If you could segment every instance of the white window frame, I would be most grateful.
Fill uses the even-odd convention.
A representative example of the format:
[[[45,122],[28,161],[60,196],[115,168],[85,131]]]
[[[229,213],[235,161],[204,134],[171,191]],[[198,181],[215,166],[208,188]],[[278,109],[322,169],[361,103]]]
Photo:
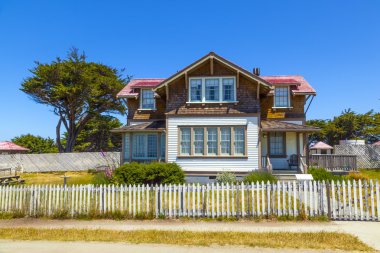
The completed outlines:
[[[141,89],[140,94],[140,106],[139,110],[156,110],[156,100],[154,96],[154,91],[151,89]],[[145,90],[152,91],[153,93],[153,108],[143,108],[143,91]]]
[[[188,94],[188,102],[186,103],[234,103],[238,102],[236,98],[237,98],[236,85],[236,77],[234,76],[210,76],[208,77],[191,77],[190,76],[188,84],[189,82],[188,89],[189,87]],[[206,89],[205,80],[208,79],[218,79],[219,81],[219,100],[217,101],[207,101],[206,98]],[[193,80],[194,79],[198,79],[202,80],[201,97],[201,101],[191,101],[191,80]],[[234,80],[233,89],[233,99],[231,100],[223,100],[223,79],[232,79]]]
[[[273,108],[292,108],[290,102],[291,102],[290,99],[290,86],[278,86],[274,88],[273,99]],[[288,96],[287,95],[288,99],[287,106],[276,106],[276,88],[287,88]]]

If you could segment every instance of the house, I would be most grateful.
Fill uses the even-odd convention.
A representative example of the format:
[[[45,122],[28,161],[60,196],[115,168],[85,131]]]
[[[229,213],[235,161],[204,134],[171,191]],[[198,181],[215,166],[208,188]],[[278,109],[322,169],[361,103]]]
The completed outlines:
[[[310,147],[310,154],[332,154],[334,148],[331,146],[321,141],[318,142],[314,144],[314,145]]]
[[[319,129],[305,125],[306,112],[316,92],[304,78],[298,75],[280,76],[260,76],[259,69],[254,69],[254,73],[246,70],[213,52],[208,54],[167,78],[134,79],[118,93],[118,97],[125,100],[128,107],[127,125],[112,131],[122,133],[123,139],[121,163],[136,161],[143,162],[152,161],[175,162],[181,166],[188,177],[214,177],[220,171],[231,171],[239,175],[244,175],[254,170],[262,169],[275,170],[291,170],[295,173],[302,171],[304,162],[302,158],[307,152],[307,134]]]
[[[14,143],[9,141],[3,141],[5,142],[0,142],[0,155],[3,154],[11,154],[22,153],[26,153],[30,150],[26,148],[25,148]]]

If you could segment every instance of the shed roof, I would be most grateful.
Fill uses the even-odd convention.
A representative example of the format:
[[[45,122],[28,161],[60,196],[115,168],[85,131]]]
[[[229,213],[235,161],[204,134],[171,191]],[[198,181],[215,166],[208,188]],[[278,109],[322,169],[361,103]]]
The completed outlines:
[[[333,147],[321,141],[319,142],[318,142],[311,147],[310,149],[323,149],[321,150],[333,149]]]
[[[157,120],[159,121],[147,122],[134,125],[126,125],[119,128],[116,128],[110,131],[114,132],[127,132],[146,131],[161,131],[165,130],[165,126],[166,124],[165,120]]]
[[[18,145],[12,142],[8,141],[3,141],[5,142],[0,142],[0,151],[29,151],[29,149]]]
[[[295,124],[281,121],[273,120],[262,120],[261,123],[262,130],[266,132],[313,132],[320,131],[320,128],[304,125]]]

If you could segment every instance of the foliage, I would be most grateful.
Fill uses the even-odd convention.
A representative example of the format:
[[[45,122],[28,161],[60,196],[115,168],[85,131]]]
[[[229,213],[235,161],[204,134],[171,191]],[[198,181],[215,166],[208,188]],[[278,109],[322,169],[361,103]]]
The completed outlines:
[[[363,175],[368,177],[369,179],[378,180],[380,181],[380,169],[360,169],[360,173]]]
[[[22,173],[20,178],[24,179],[26,184],[30,185],[31,184],[63,184],[63,177],[65,174],[68,178],[67,179],[67,184],[69,185],[80,184],[91,184],[93,181],[96,174],[85,172],[46,172],[42,173]]]
[[[272,182],[277,182],[277,178],[273,175],[270,173],[266,171],[254,171],[245,177],[243,181],[245,183],[261,182],[264,181],[265,183],[269,181],[269,182],[274,183]]]
[[[218,173],[216,177],[215,181],[220,184],[222,183],[224,184],[228,183],[229,184],[233,184],[237,182],[236,175],[234,173],[226,171],[220,173]]]
[[[31,150],[28,152],[33,154],[40,153],[57,153],[58,149],[53,139],[49,138],[44,138],[40,136],[36,136],[31,134],[26,134],[13,138],[11,141],[18,145],[22,146]]]
[[[35,67],[31,70],[32,76],[25,79],[22,84],[21,90],[30,96],[35,102],[47,105],[53,108],[55,114],[59,117],[56,129],[56,140],[58,148],[60,152],[72,152],[78,136],[92,118],[105,113],[125,113],[125,107],[122,102],[116,98],[116,94],[125,86],[130,77],[123,78],[120,71],[114,68],[98,63],[92,62],[88,62],[85,53],[80,53],[74,48],[69,51],[66,59],[62,59],[58,58],[54,61],[48,64],[44,64],[37,62]],[[63,125],[67,133],[65,145],[61,144],[61,125]]]
[[[370,178],[366,175],[360,172],[351,172],[347,175],[348,179],[355,180],[369,180]]]
[[[134,162],[129,164],[125,164],[115,170],[113,179],[115,183],[126,184],[181,184],[185,182],[185,176],[180,166],[175,163],[163,163],[153,162],[148,164],[138,163]]]
[[[372,143],[380,139],[380,113],[376,113],[372,110],[366,113],[362,114],[356,113],[350,109],[348,109],[344,111],[339,116],[335,117],[331,120],[310,120],[306,123],[309,125],[314,126],[321,128],[321,131],[314,133],[309,136],[309,140],[312,144],[312,142],[322,141],[332,145],[338,144],[339,140],[354,139],[365,139],[368,143]]]
[[[336,181],[344,179],[344,177],[337,175],[335,175],[323,168],[319,168],[311,167],[308,169],[308,173],[312,175],[314,180],[319,181],[325,180],[326,181]]]
[[[78,134],[76,142],[74,147],[74,151],[81,152],[114,151],[121,151],[122,140],[120,136],[116,134],[112,134],[109,130],[122,126],[122,123],[116,118],[112,116],[106,115],[98,115],[87,122],[82,131]],[[62,142],[64,145],[66,142],[67,133],[65,133]]]

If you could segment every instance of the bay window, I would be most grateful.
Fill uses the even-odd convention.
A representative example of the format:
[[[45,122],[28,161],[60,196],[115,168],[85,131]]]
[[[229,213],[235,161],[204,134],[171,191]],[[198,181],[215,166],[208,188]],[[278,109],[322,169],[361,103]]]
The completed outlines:
[[[274,94],[274,107],[290,107],[289,94],[289,87],[275,87]]]
[[[189,102],[203,102],[207,103],[207,102],[211,103],[216,102],[236,102],[236,84],[235,86],[236,81],[235,77],[207,77],[205,78],[189,78]]]
[[[179,155],[182,157],[193,157],[191,156],[199,157],[237,157],[246,155],[246,126],[227,126],[223,127],[213,126],[202,127],[198,126],[193,127],[180,127],[179,136]]]
[[[132,139],[133,149],[132,158],[135,159],[157,159],[157,134],[134,134]]]

